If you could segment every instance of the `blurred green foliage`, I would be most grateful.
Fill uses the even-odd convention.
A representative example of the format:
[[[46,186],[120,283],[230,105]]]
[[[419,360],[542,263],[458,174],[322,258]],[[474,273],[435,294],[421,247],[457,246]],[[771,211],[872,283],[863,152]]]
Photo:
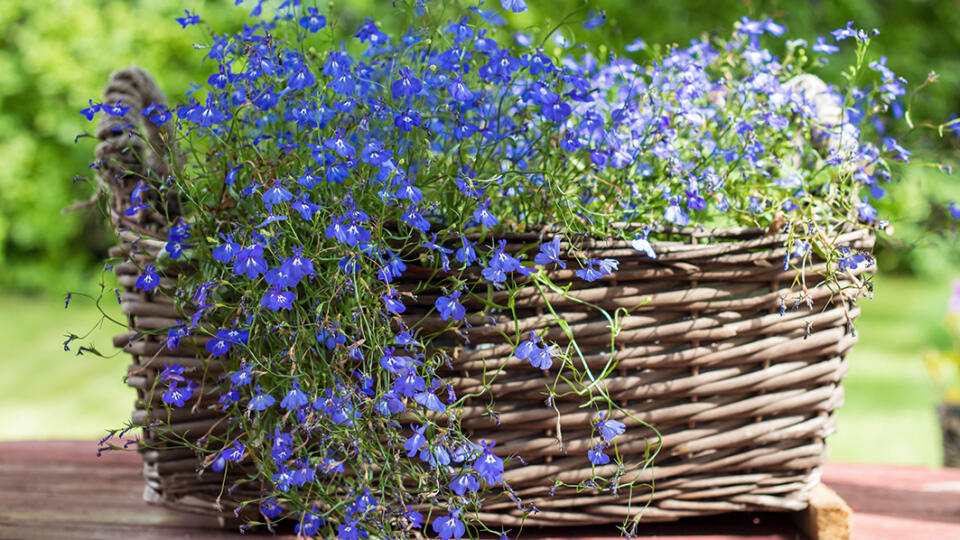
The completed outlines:
[[[188,8],[222,31],[240,26],[253,1],[235,8],[230,0],[159,2],[147,0],[34,0],[30,2],[0,2],[0,176],[0,288],[59,291],[71,288],[89,288],[109,241],[97,212],[90,210],[61,215],[61,209],[92,194],[90,183],[71,179],[78,175],[93,176],[87,168],[96,142],[89,138],[74,142],[75,135],[94,129],[77,111],[100,96],[103,85],[113,70],[133,63],[150,70],[175,102],[196,82],[205,78],[194,43],[205,42],[204,30],[196,27],[183,30],[172,20]],[[783,0],[664,0],[637,2],[630,0],[530,0],[531,11],[511,19],[518,29],[541,35],[565,21],[561,31],[577,41],[595,41],[618,53],[638,35],[648,43],[685,43],[706,33],[728,33],[739,16],[772,17],[788,27],[788,37],[811,41],[852,19],[864,28],[881,30],[872,47],[875,54],[888,56],[887,65],[916,85],[934,69],[941,81],[927,88],[916,100],[913,118],[940,124],[960,107],[960,13],[954,0],[790,2]],[[922,274],[956,268],[960,255],[955,235],[939,240],[927,234],[930,227],[949,228],[949,222],[931,213],[928,203],[960,198],[956,179],[933,170],[910,167],[903,172],[910,184],[894,188],[882,208],[891,217],[902,238],[880,256],[886,266]],[[393,18],[396,12],[386,0],[343,0],[331,3],[331,20],[347,33],[362,20],[358,14],[373,13],[380,20]],[[954,155],[957,146],[951,135],[939,140],[932,131],[916,131],[905,139],[914,148],[927,148],[918,154]],[[609,21],[598,30],[588,32],[580,27],[588,11],[603,8]],[[844,61],[839,58],[823,70],[835,80]],[[645,61],[651,54],[643,51],[635,56]],[[498,7],[498,0],[488,0],[489,7]]]
[[[175,3],[144,0],[33,0],[29,2],[0,2],[0,134],[0,268],[0,287],[59,291],[84,286],[93,280],[95,263],[102,258],[109,241],[101,224],[102,218],[94,209],[61,215],[61,210],[76,201],[89,198],[93,192],[88,182],[70,180],[77,175],[93,176],[88,169],[95,143],[91,138],[73,142],[77,135],[94,129],[78,112],[90,98],[97,100],[111,71],[134,63],[150,70],[172,97],[184,94],[197,70],[191,38],[202,38],[198,30],[188,35],[172,20],[183,12]],[[239,21],[244,12],[220,8],[224,15]]]

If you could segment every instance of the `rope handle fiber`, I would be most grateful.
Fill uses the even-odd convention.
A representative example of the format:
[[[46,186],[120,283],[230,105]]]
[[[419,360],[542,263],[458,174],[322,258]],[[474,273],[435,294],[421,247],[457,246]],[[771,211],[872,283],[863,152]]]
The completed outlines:
[[[167,107],[166,98],[151,75],[139,67],[129,67],[114,72],[104,90],[103,107],[112,111],[128,108],[124,114],[101,113],[96,135],[100,142],[95,151],[100,187],[109,194],[109,209],[113,226],[118,230],[131,229],[148,236],[156,236],[180,215],[180,207],[176,196],[163,188],[170,173],[169,159],[173,134],[172,121],[159,126],[144,116],[143,111],[152,105]]]

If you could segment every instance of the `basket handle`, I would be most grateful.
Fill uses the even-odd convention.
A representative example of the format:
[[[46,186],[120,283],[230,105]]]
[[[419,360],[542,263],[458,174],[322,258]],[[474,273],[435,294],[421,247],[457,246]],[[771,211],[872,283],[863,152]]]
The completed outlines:
[[[166,98],[150,74],[139,67],[130,67],[114,72],[104,90],[103,107],[130,107],[123,116],[101,113],[96,135],[100,142],[95,151],[100,187],[109,194],[109,209],[114,229],[133,229],[154,237],[180,214],[180,206],[175,194],[159,189],[170,174],[169,159],[173,134],[172,121],[158,126],[144,117],[143,110],[153,104],[166,106]],[[131,194],[143,180],[152,188],[140,194],[140,201],[151,206],[128,215],[127,212],[137,204],[131,200]]]

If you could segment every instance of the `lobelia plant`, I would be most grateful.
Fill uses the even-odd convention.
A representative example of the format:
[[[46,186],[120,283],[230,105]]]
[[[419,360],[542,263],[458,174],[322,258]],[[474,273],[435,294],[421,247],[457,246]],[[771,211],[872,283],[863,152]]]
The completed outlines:
[[[244,509],[258,510],[250,525],[292,517],[299,535],[403,537],[420,530],[450,539],[489,530],[478,517],[486,497],[513,493],[503,478],[505,469],[522,466],[523,456],[500,457],[489,440],[473,440],[461,423],[465,403],[482,403],[495,421],[497,397],[488,391],[503,367],[490,364],[464,393],[446,340],[470,327],[492,325],[498,329],[488,343],[466,343],[478,349],[508,346],[517,358],[555,378],[543,399],[574,396],[593,416],[594,442],[582,458],[594,466],[619,465],[614,477],[599,475],[574,487],[636,493],[638,512],[654,486],[629,480],[629,472],[650,466],[659,446],[652,442],[642,463],[623,463],[617,446],[626,426],[611,414],[623,410],[605,389],[604,379],[616,369],[613,341],[630,309],[605,310],[569,295],[576,283],[615,279],[619,261],[593,257],[585,246],[594,239],[618,238],[655,260],[654,240],[684,240],[683,228],[757,227],[787,235],[783,267],[797,270],[801,296],[780,298],[780,313],[809,301],[806,280],[814,257],[826,263],[813,282],[851,300],[871,286],[851,272],[873,263],[871,255],[840,243],[843,230],[884,227],[870,203],[891,179],[891,161],[907,161],[911,153],[884,134],[884,114],[901,107],[905,81],[866,53],[871,36],[849,24],[812,44],[790,40],[775,53],[760,44],[785,32],[774,22],[741,19],[728,39],[699,39],[652,55],[639,39],[606,59],[572,44],[559,27],[531,35],[504,31],[505,17],[526,10],[523,0],[503,0],[502,7],[418,1],[398,3],[411,25],[391,35],[368,18],[345,43],[333,21],[308,3],[285,1],[268,14],[258,3],[251,23],[235,34],[213,34],[204,52],[217,71],[184,104],[171,108],[159,101],[144,109],[141,127],[124,104],[90,104],[84,115],[106,115],[113,128],[139,140],[141,131],[157,134],[162,182],[144,177],[131,192],[121,228],[144,234],[136,219],[170,224],[158,259],[142,266],[136,288],[171,298],[183,316],[178,326],[155,330],[169,351],[192,343],[205,351],[203,366],[166,365],[153,388],[164,408],[141,426],[161,433],[163,424],[207,393],[183,375],[219,364],[221,427],[195,443],[171,431],[164,443],[196,450],[209,470],[238,472],[243,482],[222,487]],[[520,334],[514,305],[528,295],[575,300],[608,321],[611,357],[599,371],[586,362],[567,321],[552,308],[542,315],[542,330]],[[857,50],[846,82],[830,87],[809,73],[848,42]],[[176,21],[186,28],[203,22],[189,11]],[[603,14],[590,14],[584,28],[603,25]],[[839,286],[841,274],[852,278],[856,291]],[[422,284],[412,289],[399,281],[412,276]],[[116,263],[142,260],[126,253]]]

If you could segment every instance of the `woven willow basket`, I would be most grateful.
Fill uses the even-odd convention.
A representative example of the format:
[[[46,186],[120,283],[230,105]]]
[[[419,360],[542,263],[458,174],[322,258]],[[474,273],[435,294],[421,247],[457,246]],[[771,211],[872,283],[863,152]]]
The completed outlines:
[[[483,366],[501,369],[491,387],[499,426],[487,412],[486,401],[466,404],[462,424],[476,440],[494,440],[500,456],[521,456],[527,465],[509,459],[504,479],[521,499],[540,511],[526,517],[525,524],[553,526],[621,522],[643,510],[643,520],[666,520],[733,511],[802,510],[826,455],[824,437],[836,430],[834,410],[844,401],[840,381],[849,368],[845,355],[856,340],[852,324],[860,311],[855,304],[809,282],[809,301],[780,315],[781,298],[791,307],[799,292],[791,287],[797,273],[783,270],[785,236],[755,229],[682,230],[685,241],[653,243],[659,257],[652,261],[623,242],[595,239],[578,245],[592,258],[617,257],[621,268],[612,276],[590,284],[574,278],[572,270],[551,272],[555,283],[573,283],[569,295],[612,311],[619,307],[633,308],[615,339],[617,369],[603,384],[624,409],[658,429],[661,437],[621,414],[628,430],[616,440],[625,465],[621,481],[655,481],[655,491],[621,489],[618,494],[589,489],[553,488],[557,480],[573,485],[593,475],[587,456],[595,413],[580,407],[581,399],[556,398],[552,407],[545,404],[546,389],[556,378],[513,356],[513,347],[499,339],[497,329],[512,324],[508,318],[470,316],[471,327],[460,335],[448,334],[435,341],[454,357],[452,379],[460,395],[480,389]],[[230,512],[230,501],[258,495],[259,490],[241,483],[228,495],[221,489],[236,480],[204,469],[190,450],[163,448],[162,430],[171,430],[193,441],[222,429],[224,417],[215,408],[219,396],[215,382],[225,369],[219,361],[201,356],[205,338],[185,339],[178,350],[165,349],[162,337],[145,334],[172,326],[190,314],[178,312],[169,296],[183,267],[167,269],[157,295],[133,288],[142,266],[153,261],[164,246],[165,218],[142,210],[134,219],[123,215],[138,177],[162,178],[166,171],[139,136],[116,130],[119,120],[106,115],[98,131],[101,180],[112,191],[111,212],[120,243],[111,253],[128,261],[115,265],[130,330],[114,342],[133,356],[127,383],[138,391],[134,421],[140,425],[166,416],[154,381],[165,363],[197,369],[188,373],[202,388],[195,406],[173,410],[171,426],[145,428],[141,448],[148,501],[198,511]],[[572,329],[587,362],[595,369],[606,364],[611,346],[608,324],[596,311],[556,294],[548,300]],[[116,73],[106,89],[104,103],[131,105],[131,117],[162,96],[148,75],[135,68]],[[411,265],[397,287],[417,294],[404,314],[427,330],[443,329],[445,323],[429,311],[440,290],[422,286],[429,270]],[[522,290],[515,298],[521,333],[550,326],[551,315],[536,290]],[[506,497],[485,504],[481,518],[488,524],[519,525],[524,514]],[[867,230],[853,230],[842,235],[841,243],[868,251],[874,238]],[[537,235],[512,234],[507,249],[517,249]],[[607,478],[619,474],[613,462],[594,471]],[[657,451],[653,467],[643,467],[645,452]],[[567,338],[553,330],[547,337],[563,345]],[[808,280],[824,267],[817,262],[806,271]],[[166,201],[168,215],[177,215],[174,201]],[[482,306],[466,304],[469,313]],[[158,135],[146,129],[148,140]]]

